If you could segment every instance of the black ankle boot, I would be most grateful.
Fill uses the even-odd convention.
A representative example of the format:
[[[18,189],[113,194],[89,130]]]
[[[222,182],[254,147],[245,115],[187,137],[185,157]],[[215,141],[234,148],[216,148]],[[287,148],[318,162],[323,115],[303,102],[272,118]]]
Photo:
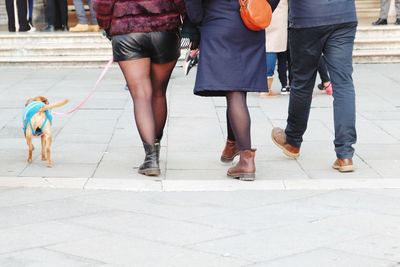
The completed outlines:
[[[160,171],[159,164],[157,160],[157,150],[155,145],[151,145],[144,143],[143,144],[145,152],[146,155],[143,163],[139,168],[138,172],[141,174],[148,176],[158,176],[160,175]]]
[[[376,25],[374,26],[381,25],[387,25],[387,19],[383,19],[379,18],[378,20],[372,23],[372,25]]]
[[[157,163],[159,163],[160,153],[160,149],[161,147],[160,142],[162,142],[158,139],[156,139],[155,142],[154,146],[155,146],[157,159]]]

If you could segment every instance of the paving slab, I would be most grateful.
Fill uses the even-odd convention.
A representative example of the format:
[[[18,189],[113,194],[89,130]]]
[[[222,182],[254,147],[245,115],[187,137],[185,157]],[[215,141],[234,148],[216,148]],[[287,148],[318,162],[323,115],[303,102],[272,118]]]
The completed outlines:
[[[333,231],[331,227],[326,227],[322,224],[314,223],[305,223],[273,228],[261,231],[247,233],[237,236],[197,244],[189,247],[197,250],[207,252],[211,252],[228,255],[233,257],[256,262],[259,261],[265,261],[300,253],[342,241],[351,240],[361,236],[360,234],[346,229],[336,229]]]
[[[0,237],[0,266],[84,266],[98,267],[115,266],[175,266],[201,266],[232,267],[269,266],[276,267],[309,266],[321,267],[376,266],[395,267],[400,259],[398,241],[400,237],[400,217],[399,213],[400,189],[304,190],[259,190],[183,192],[127,192],[123,191],[43,188],[18,188],[0,187]]]
[[[0,255],[0,266],[19,266],[42,267],[51,267],[55,266],[64,267],[88,267],[103,266],[104,263],[97,261],[71,255],[67,255],[64,253],[57,252],[46,249],[38,248],[30,249],[18,252],[4,254]]]
[[[400,260],[400,247],[398,244],[399,236],[390,236],[383,234],[378,234],[366,237],[362,237],[351,241],[342,242],[338,242],[338,244],[330,245],[329,248],[334,248],[362,256],[371,256],[377,258],[383,259],[396,262],[397,265]]]
[[[213,226],[209,226],[196,223],[171,219],[161,218],[154,216],[129,212],[115,211],[103,212],[100,214],[88,215],[65,220],[72,223],[100,229],[114,233],[124,234],[151,241],[160,242],[178,246],[183,246],[205,241],[218,239],[239,234],[238,232]],[[174,229],[174,231],[169,230]]]
[[[399,64],[363,65],[354,65],[354,79],[356,87],[358,141],[354,159],[356,171],[347,175],[332,170],[331,165],[335,158],[333,140],[334,136],[333,125],[332,97],[315,88],[308,127],[305,135],[299,160],[287,159],[269,138],[272,127],[285,127],[289,97],[285,95],[269,98],[264,98],[255,93],[248,94],[248,103],[252,121],[252,143],[257,150],[256,158],[258,183],[247,185],[238,181],[230,181],[225,174],[231,164],[220,164],[219,159],[226,137],[226,102],[224,98],[207,98],[194,96],[192,92],[195,78],[195,69],[185,77],[179,63],[172,75],[167,96],[169,111],[161,151],[161,166],[162,174],[157,180],[136,174],[144,156],[141,141],[135,125],[130,95],[124,88],[125,84],[123,76],[117,66],[112,67],[90,99],[75,113],[63,116],[55,116],[53,128],[54,135],[53,150],[54,168],[48,168],[39,158],[40,151],[36,150],[33,164],[26,164],[27,150],[20,123],[22,108],[27,98],[36,95],[45,95],[52,101],[69,97],[71,103],[57,111],[66,112],[79,104],[91,91],[101,69],[89,68],[84,70],[71,68],[41,69],[5,68],[1,70],[0,102],[0,184],[10,186],[32,186],[98,189],[142,190],[168,191],[179,190],[208,190],[215,186],[215,190],[256,190],[260,188],[268,190],[279,188],[293,190],[306,187],[324,189],[356,188],[359,183],[359,188],[397,188],[400,177],[400,101],[400,89]],[[35,140],[36,148],[40,147],[39,140]],[[317,183],[313,180],[326,180]],[[384,92],[376,88],[385,88]]]
[[[108,234],[110,235],[57,245],[47,247],[50,249],[57,251],[108,263],[126,266],[132,266],[132,262],[138,266],[189,266],[194,263],[199,266],[211,266],[215,267],[224,266],[242,266],[249,262],[242,260],[211,253],[206,253],[189,249],[167,245],[162,243],[149,241],[124,235]]]
[[[312,267],[318,267],[322,266],[326,267],[349,266],[382,267],[391,267],[396,265],[396,262],[372,257],[368,256],[363,256],[342,251],[324,248],[314,250],[279,259],[255,264],[253,265],[249,265],[249,267],[279,267],[296,266],[300,264],[305,266]]]
[[[59,222],[49,221],[36,224],[29,224],[15,227],[0,229],[0,234],[2,238],[0,240],[0,254],[9,253],[29,249],[51,245],[61,242],[71,240],[79,240],[84,239],[87,237],[106,234],[105,233],[97,230],[91,229],[81,226]]]

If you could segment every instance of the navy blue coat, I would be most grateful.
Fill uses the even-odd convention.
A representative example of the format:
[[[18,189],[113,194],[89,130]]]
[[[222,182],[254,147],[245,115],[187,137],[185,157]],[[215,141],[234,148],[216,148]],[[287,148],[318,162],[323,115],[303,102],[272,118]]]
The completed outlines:
[[[223,96],[228,91],[265,92],[266,88],[265,38],[265,31],[254,32],[247,29],[244,25],[240,17],[238,0],[185,0],[188,15],[192,22],[200,24],[201,37],[200,46],[200,55],[194,91],[195,94],[205,96]]]

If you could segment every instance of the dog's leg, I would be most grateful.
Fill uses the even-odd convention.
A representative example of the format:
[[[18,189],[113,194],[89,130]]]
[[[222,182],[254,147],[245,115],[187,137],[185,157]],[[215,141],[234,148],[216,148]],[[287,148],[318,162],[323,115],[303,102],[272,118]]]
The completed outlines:
[[[32,142],[32,135],[30,134],[26,134],[26,140],[28,147],[28,160],[27,158],[28,163],[31,163],[32,161],[32,153],[34,148]]]
[[[46,149],[47,163],[47,167],[52,167],[51,154],[51,150],[50,150],[52,142],[52,138],[51,135],[45,135],[45,145]]]
[[[46,156],[46,140],[44,135],[42,135],[41,138],[41,144],[42,148],[41,153],[41,160],[44,161],[47,159]]]

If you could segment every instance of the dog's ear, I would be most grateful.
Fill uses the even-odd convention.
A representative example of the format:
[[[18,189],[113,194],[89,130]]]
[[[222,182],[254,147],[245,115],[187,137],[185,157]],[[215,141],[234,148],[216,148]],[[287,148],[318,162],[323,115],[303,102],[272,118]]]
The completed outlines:
[[[49,103],[48,99],[46,97],[42,96],[38,96],[28,99],[25,105],[26,106],[30,104],[30,103],[34,101],[38,101],[42,102],[46,105],[50,104]]]
[[[25,107],[29,105],[33,100],[34,99],[30,98],[26,101],[25,106]]]
[[[37,97],[41,100],[40,101],[47,105],[49,104],[49,102],[47,98],[42,96]]]

